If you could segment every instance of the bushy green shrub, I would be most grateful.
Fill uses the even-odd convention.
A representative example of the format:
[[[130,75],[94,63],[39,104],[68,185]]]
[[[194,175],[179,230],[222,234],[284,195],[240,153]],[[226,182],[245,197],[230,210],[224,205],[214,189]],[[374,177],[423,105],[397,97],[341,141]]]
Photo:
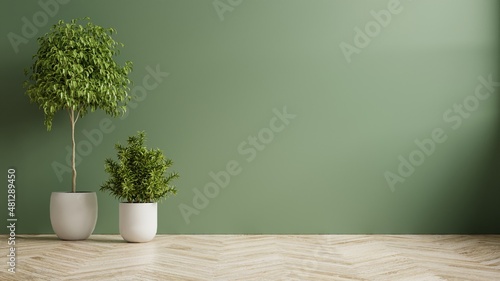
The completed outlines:
[[[112,195],[129,203],[144,203],[157,202],[164,198],[177,192],[176,187],[170,184],[171,180],[178,178],[178,174],[174,172],[166,175],[166,171],[173,163],[171,159],[166,158],[160,149],[148,149],[144,146],[145,136],[145,132],[138,132],[137,136],[132,136],[127,139],[128,146],[123,146],[118,143],[115,147],[117,151],[118,162],[109,158],[105,160],[105,171],[111,176],[101,187],[100,191],[109,191]]]

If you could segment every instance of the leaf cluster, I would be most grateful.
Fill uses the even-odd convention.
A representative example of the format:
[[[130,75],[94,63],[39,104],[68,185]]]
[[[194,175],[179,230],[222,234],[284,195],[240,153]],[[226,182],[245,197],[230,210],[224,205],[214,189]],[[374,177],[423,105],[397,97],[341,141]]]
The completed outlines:
[[[129,137],[127,141],[128,145],[124,147],[118,143],[115,147],[117,151],[118,162],[109,158],[105,160],[105,171],[111,176],[100,188],[101,191],[109,191],[112,195],[129,203],[144,203],[157,202],[164,198],[177,192],[176,187],[170,184],[171,180],[178,178],[178,174],[174,172],[166,175],[166,171],[173,164],[172,160],[166,158],[160,149],[148,149],[144,146],[145,134],[143,131],[134,136]]]
[[[27,80],[23,83],[31,102],[37,103],[44,112],[47,130],[51,129],[53,118],[56,112],[63,109],[76,111],[81,118],[90,111],[94,111],[99,108],[115,118],[125,112],[127,102],[131,99],[128,94],[130,81],[128,75],[132,70],[132,63],[128,60],[123,67],[118,65],[114,59],[124,45],[116,41],[111,37],[116,31],[112,28],[106,28],[93,24],[88,17],[81,19],[74,19],[69,24],[61,20],[56,24],[52,26],[50,31],[38,39],[39,49],[33,57],[34,62],[25,72]],[[87,25],[78,24],[82,20],[87,20]]]

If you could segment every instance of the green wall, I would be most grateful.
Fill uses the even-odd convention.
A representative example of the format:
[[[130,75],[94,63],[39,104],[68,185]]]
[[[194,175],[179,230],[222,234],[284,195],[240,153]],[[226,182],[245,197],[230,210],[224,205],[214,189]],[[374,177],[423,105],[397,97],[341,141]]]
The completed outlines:
[[[41,36],[58,20],[89,16],[96,24],[117,29],[116,39],[126,44],[119,59],[134,61],[133,90],[138,99],[122,119],[109,119],[102,111],[91,114],[77,122],[77,132],[80,156],[78,190],[97,191],[108,176],[103,172],[103,159],[114,156],[114,144],[139,130],[146,130],[150,147],[159,147],[175,162],[174,168],[182,177],[177,183],[179,194],[163,201],[159,207],[159,233],[500,233],[500,163],[499,84],[486,80],[499,81],[499,4],[493,0],[393,1],[260,0],[180,1],[119,1],[42,0],[40,1],[1,1],[0,43],[2,100],[1,105],[0,174],[7,178],[7,168],[15,168],[17,177],[17,233],[52,233],[49,218],[49,199],[51,191],[70,191],[71,173],[56,174],[52,165],[66,165],[71,128],[64,112],[57,115],[51,133],[44,130],[42,113],[23,93],[23,69],[28,66],[37,48],[36,37]],[[99,217],[95,233],[118,233],[118,200],[98,191]],[[7,184],[5,180],[0,202],[0,217],[7,218]],[[211,172],[220,176],[219,182],[213,179]]]

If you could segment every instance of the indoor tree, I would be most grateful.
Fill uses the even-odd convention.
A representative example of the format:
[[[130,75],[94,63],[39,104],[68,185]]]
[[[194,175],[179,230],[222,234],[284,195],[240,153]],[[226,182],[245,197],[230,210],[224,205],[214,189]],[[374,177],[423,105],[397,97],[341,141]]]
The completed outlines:
[[[128,61],[121,67],[114,59],[123,44],[113,40],[112,35],[117,32],[112,28],[106,28],[93,24],[88,17],[82,19],[74,19],[69,24],[61,20],[51,28],[49,32],[38,39],[39,49],[33,57],[33,64],[25,72],[27,79],[24,84],[27,94],[32,102],[36,103],[44,113],[45,119],[44,123],[48,131],[51,131],[53,116],[60,110],[66,111],[70,119],[72,147],[72,192],[76,192],[75,137],[75,126],[77,121],[88,113],[100,109],[114,117],[118,116],[126,111],[126,106],[131,97],[128,95],[130,80],[127,75],[132,71],[132,63]],[[79,21],[88,21],[85,25],[79,24]]]

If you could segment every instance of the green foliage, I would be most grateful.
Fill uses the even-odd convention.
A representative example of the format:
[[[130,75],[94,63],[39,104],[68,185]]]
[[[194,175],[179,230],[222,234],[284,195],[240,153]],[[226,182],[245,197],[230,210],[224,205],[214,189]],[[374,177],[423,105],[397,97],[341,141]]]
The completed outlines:
[[[88,21],[85,26],[78,24],[78,19],[72,20],[69,24],[61,20],[51,28],[50,32],[38,38],[39,48],[37,52],[33,57],[34,61],[33,65],[24,72],[27,77],[24,86],[31,101],[37,103],[44,113],[47,130],[51,129],[53,118],[56,112],[63,109],[76,112],[78,117],[82,117],[90,111],[94,111],[98,108],[115,117],[126,111],[126,103],[131,99],[128,94],[130,81],[128,75],[132,70],[132,63],[127,61],[122,68],[112,58],[119,53],[119,47],[124,47],[121,43],[114,41],[111,35],[117,32],[112,28],[105,28],[92,24],[89,18],[83,18]]]
[[[172,160],[166,158],[160,149],[155,150],[144,147],[145,136],[145,132],[138,132],[137,136],[132,136],[127,139],[128,146],[122,146],[119,143],[115,145],[119,162],[117,162],[109,158],[105,160],[105,171],[111,176],[100,188],[101,191],[108,191],[114,196],[120,199],[123,199],[130,203],[142,203],[157,202],[166,197],[177,192],[176,187],[170,184],[170,181],[180,176],[174,172],[165,176],[166,171],[173,164]]]

